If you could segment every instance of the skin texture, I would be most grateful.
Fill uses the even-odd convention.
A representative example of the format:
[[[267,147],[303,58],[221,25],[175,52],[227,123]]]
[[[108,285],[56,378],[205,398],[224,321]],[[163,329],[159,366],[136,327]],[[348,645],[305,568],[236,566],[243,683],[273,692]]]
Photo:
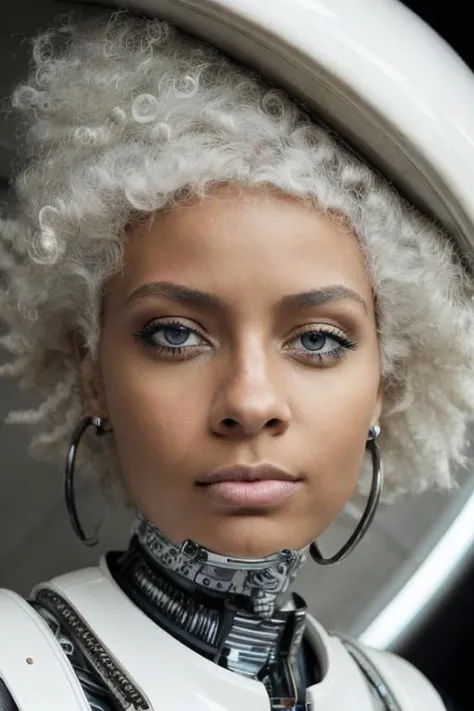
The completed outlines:
[[[338,221],[297,200],[269,190],[243,190],[230,186],[128,229],[123,270],[108,282],[104,305],[104,316],[98,365],[84,361],[84,382],[88,411],[106,417],[114,433],[125,486],[132,502],[177,543],[189,538],[219,553],[247,557],[260,557],[284,548],[302,548],[321,533],[339,513],[354,491],[363,461],[368,430],[378,419],[381,407],[379,350],[371,289],[358,240]],[[227,506],[215,501],[199,483],[214,469],[237,464],[257,464],[263,462],[274,464],[298,478],[299,484],[290,497],[271,507]],[[220,300],[220,306],[183,302],[141,287],[163,282],[209,293]],[[334,298],[324,304],[280,303],[283,297],[335,285],[352,290],[359,298]],[[320,355],[342,348],[331,334],[343,335],[357,346],[342,349],[342,357],[311,358],[304,332],[330,329],[329,336],[312,335]],[[176,336],[187,339],[178,356],[157,350]],[[170,323],[197,330],[198,335],[169,329]],[[154,330],[146,332],[151,348],[139,334],[152,321]]]

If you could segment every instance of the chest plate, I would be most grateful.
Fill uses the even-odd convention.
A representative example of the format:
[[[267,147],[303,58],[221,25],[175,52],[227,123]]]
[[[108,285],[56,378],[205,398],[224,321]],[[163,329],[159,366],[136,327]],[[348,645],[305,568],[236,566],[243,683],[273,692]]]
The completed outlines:
[[[89,568],[62,576],[36,588],[32,595],[53,613],[78,644],[97,674],[109,689],[117,709],[121,711],[161,711],[168,708],[181,711],[270,711],[270,702],[264,684],[220,667],[182,644],[154,623],[128,599],[112,578],[104,561],[100,568]],[[320,663],[322,675],[321,681],[306,690],[307,711],[375,711],[381,709],[392,711],[444,711],[438,695],[419,673],[402,660],[387,654],[365,650],[367,669],[355,661],[342,641],[328,635],[314,619],[308,616],[306,635]],[[24,600],[14,593],[0,590],[0,675],[21,711],[91,711],[80,684],[63,651],[46,623]],[[385,699],[375,691],[377,683],[396,692],[398,700],[390,692]],[[370,680],[370,668],[376,675]]]

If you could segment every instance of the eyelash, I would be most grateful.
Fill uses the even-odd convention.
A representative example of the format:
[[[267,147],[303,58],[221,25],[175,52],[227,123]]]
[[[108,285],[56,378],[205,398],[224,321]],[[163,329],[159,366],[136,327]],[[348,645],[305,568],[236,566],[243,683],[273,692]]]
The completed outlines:
[[[339,344],[338,347],[331,350],[323,354],[317,351],[311,352],[310,350],[302,351],[298,351],[298,357],[302,358],[305,360],[316,361],[321,364],[342,359],[348,352],[357,348],[357,343],[351,340],[340,330],[330,326],[322,327],[317,327],[307,328],[298,332],[291,341],[291,343],[307,334],[313,333],[330,338]],[[287,350],[295,352],[297,350],[287,346]]]
[[[185,356],[193,356],[203,345],[185,346],[167,346],[155,343],[152,337],[159,331],[168,328],[181,328],[198,337],[202,341],[206,341],[199,331],[180,321],[164,321],[152,320],[145,325],[134,337],[157,355],[172,358],[179,358]],[[345,356],[348,351],[356,349],[357,343],[351,340],[339,330],[329,327],[308,328],[299,332],[291,339],[291,343],[307,334],[312,333],[328,337],[337,342],[339,346],[323,354],[316,351],[298,351],[298,357],[308,360],[322,363],[339,360]],[[297,349],[287,346],[286,350],[295,353]]]
[[[134,335],[135,339],[142,342],[145,346],[153,351],[159,356],[165,356],[177,358],[184,355],[191,355],[201,346],[177,346],[173,347],[155,343],[152,337],[159,331],[168,328],[182,328],[197,336],[203,341],[205,340],[198,330],[180,321],[164,321],[152,320],[145,325],[138,333]]]

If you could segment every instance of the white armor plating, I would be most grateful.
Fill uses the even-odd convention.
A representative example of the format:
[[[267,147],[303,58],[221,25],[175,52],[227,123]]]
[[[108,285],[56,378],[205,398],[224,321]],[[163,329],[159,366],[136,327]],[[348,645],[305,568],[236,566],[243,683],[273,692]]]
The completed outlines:
[[[183,645],[154,623],[130,601],[112,579],[104,561],[99,568],[89,568],[64,575],[35,588],[34,597],[49,596],[61,606],[61,613],[74,621],[78,634],[101,676],[115,680],[117,708],[187,711],[270,711],[269,699],[263,684],[222,668]],[[8,639],[10,644],[0,646],[0,674],[20,711],[91,711],[88,703],[63,651],[46,624],[17,594],[0,590],[0,625],[3,640]],[[377,699],[366,677],[341,640],[328,635],[314,619],[307,616],[307,635],[321,663],[323,680],[307,689],[307,708],[316,711],[371,711],[384,708],[382,701]],[[369,667],[369,673],[381,675],[379,681],[387,686],[396,701],[384,706],[394,711],[443,711],[444,707],[437,694],[423,676],[406,662],[390,654],[359,648]]]

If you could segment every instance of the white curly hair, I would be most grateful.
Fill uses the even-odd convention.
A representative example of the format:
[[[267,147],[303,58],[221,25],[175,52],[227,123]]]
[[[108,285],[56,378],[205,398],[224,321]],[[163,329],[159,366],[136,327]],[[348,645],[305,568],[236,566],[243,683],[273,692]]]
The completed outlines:
[[[38,390],[44,399],[37,410],[10,413],[6,422],[33,424],[32,449],[38,455],[64,456],[71,432],[85,412],[80,389],[80,369],[73,342],[78,333],[93,358],[98,352],[103,284],[121,265],[124,231],[132,221],[169,208],[183,198],[205,196],[216,184],[233,183],[246,187],[270,185],[284,193],[314,202],[321,210],[341,215],[362,244],[376,300],[383,382],[382,443],[388,495],[411,490],[419,491],[433,485],[449,489],[457,466],[463,464],[474,400],[474,335],[473,283],[443,229],[405,202],[387,182],[347,150],[326,129],[314,123],[297,103],[205,44],[191,39],[160,20],[135,17],[123,10],[83,21],[67,15],[33,41],[33,63],[28,80],[15,90],[10,107],[23,117],[25,163],[15,182],[15,211],[0,221],[0,254],[5,277],[0,299],[0,316],[9,330],[1,342],[14,355],[0,373],[19,377],[21,386]],[[120,479],[112,437],[92,455],[90,442],[85,453],[104,485],[113,490]]]

